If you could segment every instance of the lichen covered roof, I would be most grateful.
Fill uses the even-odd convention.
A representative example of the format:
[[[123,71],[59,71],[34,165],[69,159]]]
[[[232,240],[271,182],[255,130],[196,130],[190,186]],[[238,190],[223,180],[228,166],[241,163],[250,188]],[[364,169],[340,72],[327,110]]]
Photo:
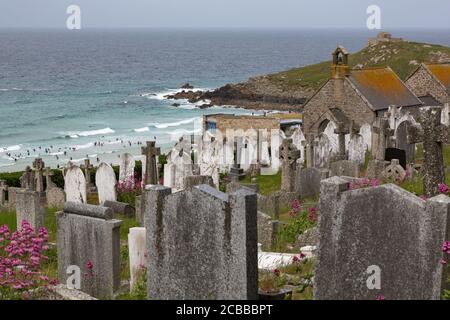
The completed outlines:
[[[392,105],[400,107],[415,106],[423,104],[406,86],[391,68],[370,68],[370,69],[352,70],[348,78],[369,102],[374,110],[375,111],[387,109]]]
[[[447,89],[448,90],[450,90],[450,64],[427,64],[427,66],[430,71]]]

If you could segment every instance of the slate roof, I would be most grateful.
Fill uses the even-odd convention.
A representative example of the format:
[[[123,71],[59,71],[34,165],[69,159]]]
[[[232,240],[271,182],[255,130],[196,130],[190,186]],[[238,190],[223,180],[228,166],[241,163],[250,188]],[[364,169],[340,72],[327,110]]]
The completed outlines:
[[[443,106],[443,104],[436,100],[433,96],[429,95],[425,95],[427,96],[422,96],[418,98],[423,102],[424,106]]]
[[[426,64],[427,67],[430,72],[450,91],[450,64]]]
[[[386,68],[373,68],[357,70],[352,70],[348,78],[370,104],[373,111],[377,111],[387,109],[392,105],[403,107],[423,105],[422,103],[407,87],[395,73],[393,70],[388,67]]]

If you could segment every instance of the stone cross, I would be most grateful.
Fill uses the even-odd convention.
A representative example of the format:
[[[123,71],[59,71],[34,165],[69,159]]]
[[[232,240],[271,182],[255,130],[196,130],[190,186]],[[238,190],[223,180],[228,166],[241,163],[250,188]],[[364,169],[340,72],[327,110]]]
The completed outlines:
[[[421,125],[413,125],[408,127],[408,143],[412,144],[423,142],[424,156],[424,188],[425,194],[429,197],[439,194],[439,184],[444,183],[445,181],[445,170],[443,156],[443,144],[450,144],[450,127],[442,124],[441,121],[441,107],[425,107],[420,109],[420,116],[418,120]]]
[[[282,182],[281,189],[282,191],[293,192],[295,189],[295,181],[297,165],[296,161],[301,157],[300,151],[295,146],[292,139],[284,139],[280,147],[280,160],[282,163]]]
[[[91,164],[89,159],[85,159],[84,161],[84,165],[81,165],[81,169],[83,169],[85,174],[86,184],[87,190],[91,190],[93,185],[92,186],[91,177],[91,170],[93,169],[93,165]]]
[[[376,153],[376,160],[384,161],[385,159],[385,151],[388,145],[388,141],[390,136],[391,138],[394,134],[394,130],[390,128],[389,120],[384,117],[379,120],[379,127],[375,127],[374,126],[373,131],[378,134],[378,147]]]
[[[35,187],[35,182],[33,178],[33,173],[30,167],[31,166],[27,166],[23,174],[20,179],[21,188],[34,191]]]
[[[43,175],[45,176],[46,180],[46,191],[50,190],[52,188],[56,187],[56,184],[52,182],[52,177],[54,174],[50,167],[46,167],[44,172]]]
[[[146,156],[146,172],[144,182],[144,186],[147,185],[154,185],[158,184],[157,177],[157,171],[156,156],[159,156],[161,154],[160,147],[156,148],[155,145],[155,141],[147,141],[147,143],[146,147],[142,147],[141,149],[141,153]]]
[[[339,148],[339,153],[337,157],[337,160],[346,160],[347,156],[345,146],[345,136],[349,134],[350,134],[350,129],[342,122],[337,123],[337,127],[333,133],[338,134]]]
[[[42,159],[40,158],[36,158],[33,163],[33,167],[35,171],[35,187],[37,192],[43,192],[44,190],[43,177],[43,170],[45,167],[45,165]]]

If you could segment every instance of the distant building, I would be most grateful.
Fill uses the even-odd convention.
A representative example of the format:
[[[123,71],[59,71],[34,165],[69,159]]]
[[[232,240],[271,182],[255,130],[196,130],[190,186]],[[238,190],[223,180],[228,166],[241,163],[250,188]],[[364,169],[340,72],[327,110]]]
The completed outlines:
[[[417,96],[427,105],[437,105],[435,106],[443,105],[450,102],[450,63],[442,64],[427,64],[423,63],[407,78],[406,83]]]
[[[389,67],[360,69],[350,70],[348,63],[348,52],[339,46],[333,54],[333,63],[331,69],[331,77],[323,85],[305,104],[303,109],[304,131],[305,135],[317,135],[321,133],[320,129],[324,127],[323,122],[333,120],[331,110],[338,109],[350,121],[359,126],[366,124],[373,124],[377,117],[381,116],[393,105],[400,107],[419,107],[424,104]]]
[[[393,38],[391,33],[385,32],[380,32],[377,36],[376,38],[369,38],[368,43],[369,46],[373,46],[379,44],[379,43],[396,42],[402,42],[405,40],[402,38]]]

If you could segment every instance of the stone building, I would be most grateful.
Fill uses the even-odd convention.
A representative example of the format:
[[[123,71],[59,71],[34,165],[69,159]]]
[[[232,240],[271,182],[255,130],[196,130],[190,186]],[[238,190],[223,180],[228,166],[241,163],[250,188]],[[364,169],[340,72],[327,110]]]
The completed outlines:
[[[366,145],[377,146],[377,135],[372,133],[372,128],[383,116],[387,116],[390,107],[395,106],[401,109],[403,114],[415,114],[420,106],[425,105],[389,67],[360,69],[350,69],[348,61],[349,53],[342,47],[338,47],[333,53],[333,62],[331,68],[331,76],[313,96],[305,103],[303,111],[303,129],[307,142],[307,159],[308,165],[313,165],[315,155],[314,147],[320,144],[330,145],[329,149],[322,150],[325,156],[338,152],[339,145],[337,132],[339,125],[342,133],[347,135],[346,140],[346,145],[354,132],[363,135]],[[327,133],[326,142],[321,141],[322,133]],[[372,153],[377,152],[372,147]]]
[[[450,103],[450,63],[444,64],[428,64],[422,63],[407,79],[405,82],[408,87],[427,104],[438,106]]]
[[[391,33],[385,32],[381,32],[374,38],[370,38],[368,42],[368,45],[371,46],[377,45],[381,43],[394,42],[401,42],[405,40],[402,38],[393,38]]]

